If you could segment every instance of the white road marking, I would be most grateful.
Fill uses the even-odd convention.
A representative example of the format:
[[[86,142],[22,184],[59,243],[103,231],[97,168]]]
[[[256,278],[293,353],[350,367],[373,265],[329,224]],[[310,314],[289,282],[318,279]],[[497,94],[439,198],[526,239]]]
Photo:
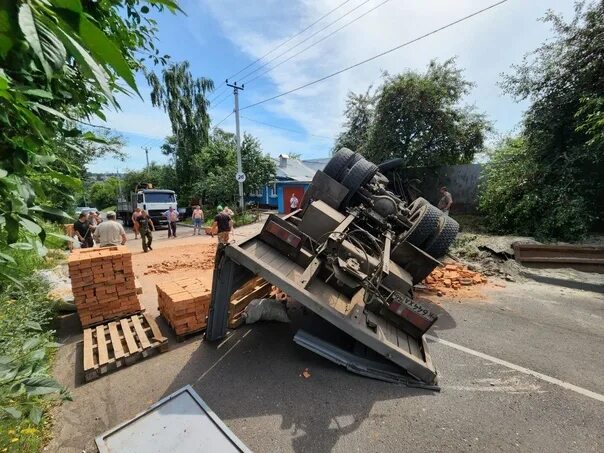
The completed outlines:
[[[544,374],[503,360],[469,348],[430,335],[426,335],[427,339],[475,356],[509,368],[524,374],[530,375],[542,380],[596,400],[604,403],[604,395],[592,391],[561,380]]]
[[[247,335],[252,332],[252,330],[248,330],[244,335],[223,354],[220,358],[216,360],[216,362],[197,379],[193,385],[197,384],[197,383],[201,380],[225,358]]]

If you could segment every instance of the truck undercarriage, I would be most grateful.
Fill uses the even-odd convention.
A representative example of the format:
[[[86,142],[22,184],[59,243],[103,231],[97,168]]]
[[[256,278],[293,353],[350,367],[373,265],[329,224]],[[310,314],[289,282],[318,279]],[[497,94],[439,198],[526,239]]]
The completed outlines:
[[[241,243],[218,247],[206,337],[210,340],[220,339],[227,334],[228,306],[231,294],[252,277],[260,276],[286,293],[298,302],[357,341],[424,384],[432,385],[437,383],[437,372],[431,360],[424,334],[436,320],[437,316],[426,304],[414,298],[413,286],[423,280],[439,263],[438,258],[444,255],[458,233],[458,224],[422,198],[407,204],[388,190],[388,179],[380,172],[380,168],[350,150],[342,149],[335,154],[323,171],[317,172],[298,210],[283,218],[273,215],[268,218],[259,234]],[[295,336],[298,343],[354,370],[360,367],[392,378],[395,374],[391,369],[359,357],[354,357],[302,332]]]

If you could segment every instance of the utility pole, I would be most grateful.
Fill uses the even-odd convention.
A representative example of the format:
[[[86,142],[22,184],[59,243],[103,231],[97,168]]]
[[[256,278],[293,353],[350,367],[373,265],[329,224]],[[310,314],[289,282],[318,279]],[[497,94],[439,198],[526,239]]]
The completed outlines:
[[[149,167],[149,148],[148,146],[144,146],[141,148],[145,151],[146,157],[146,171],[148,177]]]
[[[228,86],[233,88],[234,98],[234,108],[236,119],[236,129],[237,151],[237,173],[236,177],[239,187],[239,206],[242,212],[244,209],[244,196],[243,183],[246,178],[242,168],[241,147],[240,128],[239,105],[238,94],[239,90],[244,90],[244,85],[239,85],[235,82],[232,84],[228,83],[228,78],[225,82]]]

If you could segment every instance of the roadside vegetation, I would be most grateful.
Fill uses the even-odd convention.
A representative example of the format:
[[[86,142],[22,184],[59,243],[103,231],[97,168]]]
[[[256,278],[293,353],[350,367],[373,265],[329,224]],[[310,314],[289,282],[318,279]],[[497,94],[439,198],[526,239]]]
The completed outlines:
[[[517,136],[504,139],[490,154],[481,189],[480,207],[485,217],[487,227],[494,232],[533,235],[539,239],[553,239],[575,241],[594,231],[601,231],[604,227],[604,117],[604,49],[601,42],[604,31],[604,2],[598,1],[587,5],[583,2],[577,4],[575,16],[569,23],[550,11],[543,20],[552,25],[556,37],[526,56],[522,63],[515,67],[515,73],[505,76],[502,85],[506,92],[519,100],[526,100],[530,103],[523,120],[521,133]]]
[[[119,153],[123,142],[118,136],[92,128],[88,122],[104,118],[104,109],[119,108],[115,98],[116,93],[138,93],[134,73],[146,64],[167,64],[167,59],[155,46],[156,22],[147,15],[152,11],[178,11],[177,2],[170,0],[130,0],[107,2],[82,2],[78,0],[0,0],[0,188],[0,451],[40,451],[48,424],[47,411],[50,401],[68,398],[67,393],[51,378],[52,357],[57,346],[51,326],[55,306],[47,297],[48,287],[34,271],[50,264],[60,255],[53,249],[64,246],[66,238],[54,223],[71,222],[69,213],[75,206],[77,195],[82,192],[86,165],[100,156]]]

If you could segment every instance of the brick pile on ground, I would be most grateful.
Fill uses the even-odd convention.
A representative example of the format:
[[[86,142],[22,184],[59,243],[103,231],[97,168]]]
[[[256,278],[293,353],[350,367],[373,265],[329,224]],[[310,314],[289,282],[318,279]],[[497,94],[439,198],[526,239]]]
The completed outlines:
[[[156,284],[158,295],[158,301],[159,311],[173,329],[177,335],[184,335],[204,329],[206,327],[211,295],[210,291],[199,278],[192,277],[168,281]]]
[[[166,260],[160,263],[152,264],[147,266],[147,270],[145,270],[144,275],[155,274],[167,274],[176,270],[198,269],[203,270],[213,269],[214,265],[215,253],[216,246],[212,245],[206,248],[199,253],[185,253],[179,258],[170,260]]]
[[[82,326],[84,327],[140,312],[142,308],[138,299],[132,265],[131,252],[125,247],[115,247],[76,249],[69,256],[68,265],[74,301]]]
[[[460,264],[447,264],[447,265],[436,268],[431,273],[424,281],[425,286],[431,291],[435,292],[439,295],[445,294],[446,290],[458,290],[464,287],[470,287],[487,283],[487,278],[478,272],[473,271],[468,269],[468,267]]]

